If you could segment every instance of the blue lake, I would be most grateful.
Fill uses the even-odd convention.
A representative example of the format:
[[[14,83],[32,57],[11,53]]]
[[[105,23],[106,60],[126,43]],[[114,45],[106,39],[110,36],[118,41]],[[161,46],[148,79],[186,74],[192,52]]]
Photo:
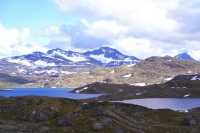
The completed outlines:
[[[145,99],[136,99],[120,101],[120,102],[125,103],[131,104],[138,105],[153,109],[169,109],[173,110],[186,111],[193,108],[197,108],[200,107],[200,98],[147,98]]]
[[[69,89],[59,88],[18,88],[14,89],[8,89],[0,90],[0,96],[7,97],[25,96],[43,96],[54,97],[61,98],[78,99],[76,100],[81,99],[88,99],[97,97],[101,95],[102,94],[81,94],[71,93]]]
[[[8,89],[0,90],[0,96],[7,97],[26,96],[44,96],[62,98],[66,98],[79,100],[82,99],[88,99],[95,98],[99,96],[101,96],[101,94],[85,94],[71,93],[69,89],[59,88],[18,88],[14,89]],[[200,98],[147,98],[143,99],[134,99],[130,100],[118,101],[118,102],[131,104],[138,105],[153,109],[169,109],[173,110],[186,111],[190,109],[200,107]]]

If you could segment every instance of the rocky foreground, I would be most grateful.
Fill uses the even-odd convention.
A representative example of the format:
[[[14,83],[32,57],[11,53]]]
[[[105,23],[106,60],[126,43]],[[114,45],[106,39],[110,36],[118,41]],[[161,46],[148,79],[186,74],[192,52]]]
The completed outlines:
[[[74,101],[66,99],[59,99],[43,97],[20,97],[16,98],[0,98],[0,132],[3,133],[58,133],[199,133],[200,129],[200,109],[194,109],[187,113],[176,112],[168,110],[153,110],[138,106],[131,105],[118,103],[100,102],[88,102]]]

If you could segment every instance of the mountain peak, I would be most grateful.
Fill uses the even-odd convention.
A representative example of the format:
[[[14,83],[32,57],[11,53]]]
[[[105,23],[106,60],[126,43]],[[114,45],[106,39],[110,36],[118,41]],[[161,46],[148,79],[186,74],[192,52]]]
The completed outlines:
[[[109,47],[106,46],[98,48],[101,50],[107,50],[114,51],[118,51],[116,49]]]
[[[92,52],[92,53],[97,55],[102,54],[107,54],[105,55],[110,54],[112,54],[113,53],[122,55],[122,53],[121,53],[117,50],[116,49],[104,46],[105,47],[102,47],[95,49],[91,51],[85,52],[88,53]]]
[[[190,55],[186,52],[182,52],[184,53],[181,53],[174,57],[177,59],[183,61],[194,61],[196,60],[192,58],[191,55]]]
[[[134,64],[139,62],[139,59],[133,56],[131,56],[125,55],[120,52],[117,50],[113,48],[107,47],[100,47],[100,48],[89,51],[84,53],[84,55],[88,56],[94,59],[99,62],[104,63],[102,64],[107,64],[107,66],[117,66],[125,64]]]
[[[102,47],[95,49],[87,52],[83,54],[91,56],[89,55],[103,55],[104,57],[113,58],[123,58],[127,55],[124,55],[120,52],[117,50],[113,48],[107,47]]]
[[[64,53],[66,51],[64,50],[59,48],[55,48],[55,49],[48,50],[47,53],[47,54],[51,54],[55,52],[60,52]]]

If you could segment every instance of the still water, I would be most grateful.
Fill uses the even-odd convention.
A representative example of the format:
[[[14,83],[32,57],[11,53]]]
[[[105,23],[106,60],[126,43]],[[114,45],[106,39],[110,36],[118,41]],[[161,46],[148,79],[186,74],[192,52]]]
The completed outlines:
[[[179,98],[148,98],[144,99],[139,99],[125,100],[120,102],[125,103],[131,104],[138,105],[153,109],[167,109],[176,110],[185,111],[193,108],[197,108],[200,107],[200,98],[181,98],[183,99]]]
[[[19,88],[15,89],[5,89],[0,91],[0,96],[8,97],[23,96],[41,96],[56,97],[61,98],[78,99],[76,100],[81,99],[87,99],[94,98],[100,96],[100,94],[81,94],[71,93],[69,89],[59,88]]]

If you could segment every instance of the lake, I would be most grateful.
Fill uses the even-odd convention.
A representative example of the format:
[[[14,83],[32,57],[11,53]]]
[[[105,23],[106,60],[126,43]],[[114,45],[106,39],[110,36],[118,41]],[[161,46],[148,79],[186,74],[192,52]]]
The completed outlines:
[[[179,98],[147,98],[145,99],[136,99],[120,101],[120,102],[125,103],[131,104],[138,105],[153,109],[169,109],[179,111],[186,111],[190,109],[200,107],[200,98],[181,98],[183,99]]]
[[[88,99],[95,98],[99,96],[101,96],[101,94],[85,94],[73,93],[69,92],[72,90],[61,88],[17,88],[15,89],[8,89],[0,90],[0,96],[8,97],[23,96],[44,96],[62,98],[66,98],[78,100],[84,99]],[[182,111],[186,111],[190,109],[200,107],[200,98],[147,98],[143,99],[134,99],[130,100],[118,101],[118,102],[131,104],[138,105],[153,109],[168,109]]]
[[[69,89],[59,88],[18,88],[14,89],[5,89],[0,90],[0,96],[8,97],[23,96],[43,96],[54,97],[61,98],[78,99],[76,100],[81,99],[88,99],[97,97],[101,95],[102,94],[81,94],[71,93]]]

